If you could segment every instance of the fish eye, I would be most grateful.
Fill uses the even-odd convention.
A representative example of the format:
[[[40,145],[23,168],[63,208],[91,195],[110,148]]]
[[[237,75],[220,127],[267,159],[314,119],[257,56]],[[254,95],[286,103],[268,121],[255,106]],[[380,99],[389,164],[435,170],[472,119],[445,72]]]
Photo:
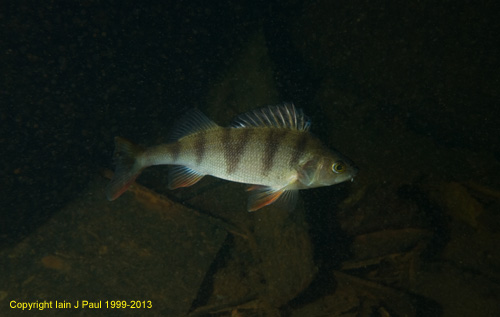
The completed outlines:
[[[339,162],[335,162],[332,166],[332,171],[336,173],[343,173],[346,169],[345,163],[344,163],[340,161]]]

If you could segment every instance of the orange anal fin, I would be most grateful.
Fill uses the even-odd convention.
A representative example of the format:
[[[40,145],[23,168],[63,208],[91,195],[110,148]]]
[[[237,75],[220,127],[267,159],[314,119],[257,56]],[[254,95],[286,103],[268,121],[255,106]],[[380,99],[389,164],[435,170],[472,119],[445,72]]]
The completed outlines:
[[[169,189],[175,189],[181,187],[188,187],[196,183],[206,175],[201,174],[196,171],[184,166],[174,166],[169,169]]]

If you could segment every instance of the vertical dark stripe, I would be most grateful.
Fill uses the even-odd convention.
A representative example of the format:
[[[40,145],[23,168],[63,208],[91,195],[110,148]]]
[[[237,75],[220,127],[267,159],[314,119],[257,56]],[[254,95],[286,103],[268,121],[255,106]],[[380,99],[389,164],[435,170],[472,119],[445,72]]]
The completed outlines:
[[[179,156],[181,150],[181,146],[180,142],[176,141],[172,143],[170,143],[168,148],[173,162],[176,162]]]
[[[226,130],[231,131],[230,136],[232,136],[226,147],[228,150],[224,152],[225,157],[227,166],[227,173],[232,174],[236,171],[238,167],[247,145],[250,139],[252,129],[246,128],[241,128],[239,129],[228,129]]]
[[[297,137],[290,160],[289,165],[290,168],[295,168],[298,163],[303,156],[308,143],[309,137],[308,133],[304,132],[303,132],[296,136]]]
[[[223,150],[224,157],[226,165],[226,169],[230,169],[227,167],[231,164],[232,156],[233,156],[231,146],[231,129],[229,128],[225,128],[221,130],[220,138],[220,142],[222,146]]]
[[[206,148],[206,142],[205,133],[203,132],[198,132],[194,137],[194,148],[196,160],[196,164],[199,165],[202,161],[203,160]]]
[[[262,159],[262,175],[267,176],[269,172],[272,168],[274,164],[274,158],[277,152],[282,141],[286,135],[287,131],[283,129],[272,129],[268,129],[268,134],[265,141],[265,148]]]

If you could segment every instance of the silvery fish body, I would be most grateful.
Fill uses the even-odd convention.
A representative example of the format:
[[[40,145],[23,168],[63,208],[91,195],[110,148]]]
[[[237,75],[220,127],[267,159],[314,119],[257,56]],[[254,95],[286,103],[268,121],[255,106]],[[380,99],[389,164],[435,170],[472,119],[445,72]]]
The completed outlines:
[[[171,136],[171,142],[147,149],[136,146],[124,139],[117,137],[115,153],[116,171],[105,192],[109,200],[115,200],[129,187],[144,168],[156,165],[174,165],[169,172],[169,185],[171,189],[190,186],[199,181],[205,174],[228,180],[252,185],[249,189],[251,193],[248,205],[248,211],[254,211],[279,200],[290,208],[295,204],[297,190],[302,189],[333,185],[353,178],[357,173],[357,168],[346,157],[335,151],[327,149],[322,143],[309,132],[310,123],[302,112],[296,109],[292,103],[258,109],[238,116],[230,127],[220,127],[198,111],[193,111]]]

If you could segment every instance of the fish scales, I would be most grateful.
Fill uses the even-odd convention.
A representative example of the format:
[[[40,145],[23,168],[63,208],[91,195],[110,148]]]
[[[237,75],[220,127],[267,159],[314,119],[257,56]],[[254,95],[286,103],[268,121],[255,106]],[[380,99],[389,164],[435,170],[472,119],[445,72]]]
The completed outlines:
[[[145,152],[142,164],[147,165],[172,164],[182,165],[194,169],[203,174],[210,175],[241,183],[280,186],[284,185],[295,174],[291,164],[296,162],[305,155],[305,140],[311,137],[304,133],[268,128],[221,128],[204,132],[200,132],[183,138],[173,143],[154,148],[149,152]],[[183,153],[178,154],[181,148]]]
[[[351,179],[356,175],[357,169],[347,158],[335,151],[325,148],[320,141],[308,132],[309,123],[301,112],[296,110],[292,104],[285,105],[265,108],[241,115],[232,127],[220,127],[198,112],[194,114],[195,124],[191,123],[181,127],[182,132],[178,139],[172,142],[143,150],[120,138],[116,139],[117,168],[113,179],[106,190],[108,199],[113,200],[122,194],[145,167],[156,165],[177,165],[169,176],[170,188],[190,186],[207,174],[230,181],[250,184],[255,192],[250,198],[248,210],[255,210],[272,203],[281,197],[285,200],[294,200],[294,193],[299,189],[330,185]]]

